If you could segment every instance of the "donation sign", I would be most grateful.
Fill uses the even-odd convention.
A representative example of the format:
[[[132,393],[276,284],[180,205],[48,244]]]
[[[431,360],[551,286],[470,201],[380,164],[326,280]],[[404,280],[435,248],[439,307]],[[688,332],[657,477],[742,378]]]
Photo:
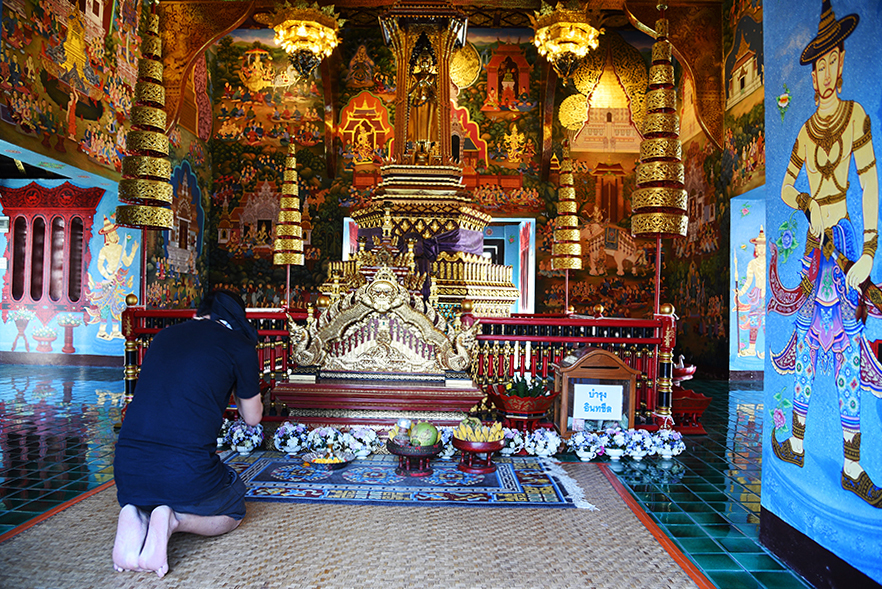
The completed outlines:
[[[573,418],[587,420],[621,420],[623,411],[623,385],[574,384]]]

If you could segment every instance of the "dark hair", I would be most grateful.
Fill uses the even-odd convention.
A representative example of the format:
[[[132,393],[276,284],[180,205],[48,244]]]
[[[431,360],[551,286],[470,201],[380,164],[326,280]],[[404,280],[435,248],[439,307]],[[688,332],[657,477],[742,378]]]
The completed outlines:
[[[245,302],[239,294],[227,289],[219,288],[207,293],[203,298],[197,310],[197,316],[205,316],[210,315],[215,298],[220,294],[228,296],[237,302],[241,308],[243,312],[246,310]]]

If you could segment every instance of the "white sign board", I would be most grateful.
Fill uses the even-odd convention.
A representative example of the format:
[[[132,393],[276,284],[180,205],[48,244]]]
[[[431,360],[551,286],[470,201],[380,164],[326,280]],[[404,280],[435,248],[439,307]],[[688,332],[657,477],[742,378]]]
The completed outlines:
[[[624,386],[618,385],[574,384],[573,418],[587,420],[612,420],[617,421],[621,420],[623,412],[623,396]]]

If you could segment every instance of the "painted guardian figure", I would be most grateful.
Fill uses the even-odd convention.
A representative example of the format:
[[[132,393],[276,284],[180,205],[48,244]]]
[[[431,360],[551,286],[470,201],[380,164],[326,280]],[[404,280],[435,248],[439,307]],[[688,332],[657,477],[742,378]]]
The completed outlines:
[[[844,41],[857,27],[860,17],[854,13],[837,20],[829,0],[823,0],[818,35],[803,51],[799,63],[810,66],[817,109],[801,128],[795,142],[780,193],[785,204],[804,212],[810,224],[800,275],[804,301],[796,313],[795,330],[783,351],[771,355],[777,372],[794,374],[792,436],[780,441],[772,431],[772,447],[777,458],[800,467],[804,466],[806,418],[813,393],[834,394],[820,389],[814,392],[815,374],[833,372],[839,403],[843,442],[842,487],[875,507],[882,507],[882,491],[860,464],[862,402],[876,401],[866,391],[882,397],[882,367],[870,349],[864,333],[865,305],[878,302],[878,288],[869,281],[878,242],[878,173],[871,137],[871,119],[859,103],[840,99],[846,52]],[[861,185],[850,189],[861,193],[863,227],[851,220],[847,203],[849,165],[853,159]],[[801,169],[805,168],[811,193],[801,192],[794,186]]]

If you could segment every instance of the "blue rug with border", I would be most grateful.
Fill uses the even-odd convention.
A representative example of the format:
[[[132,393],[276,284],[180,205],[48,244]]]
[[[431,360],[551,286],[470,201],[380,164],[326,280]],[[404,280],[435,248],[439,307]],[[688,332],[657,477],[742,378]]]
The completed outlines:
[[[221,458],[237,471],[247,487],[246,500],[258,501],[325,502],[382,505],[454,505],[480,507],[545,508],[596,508],[585,500],[583,491],[555,460],[530,456],[520,457],[495,457],[496,472],[488,474],[469,474],[457,470],[457,460],[432,460],[433,475],[426,477],[403,476],[394,473],[399,461],[396,456],[383,454],[357,460],[343,469],[333,470],[306,465],[299,458],[272,451],[258,451],[246,456],[233,452],[225,453]]]

